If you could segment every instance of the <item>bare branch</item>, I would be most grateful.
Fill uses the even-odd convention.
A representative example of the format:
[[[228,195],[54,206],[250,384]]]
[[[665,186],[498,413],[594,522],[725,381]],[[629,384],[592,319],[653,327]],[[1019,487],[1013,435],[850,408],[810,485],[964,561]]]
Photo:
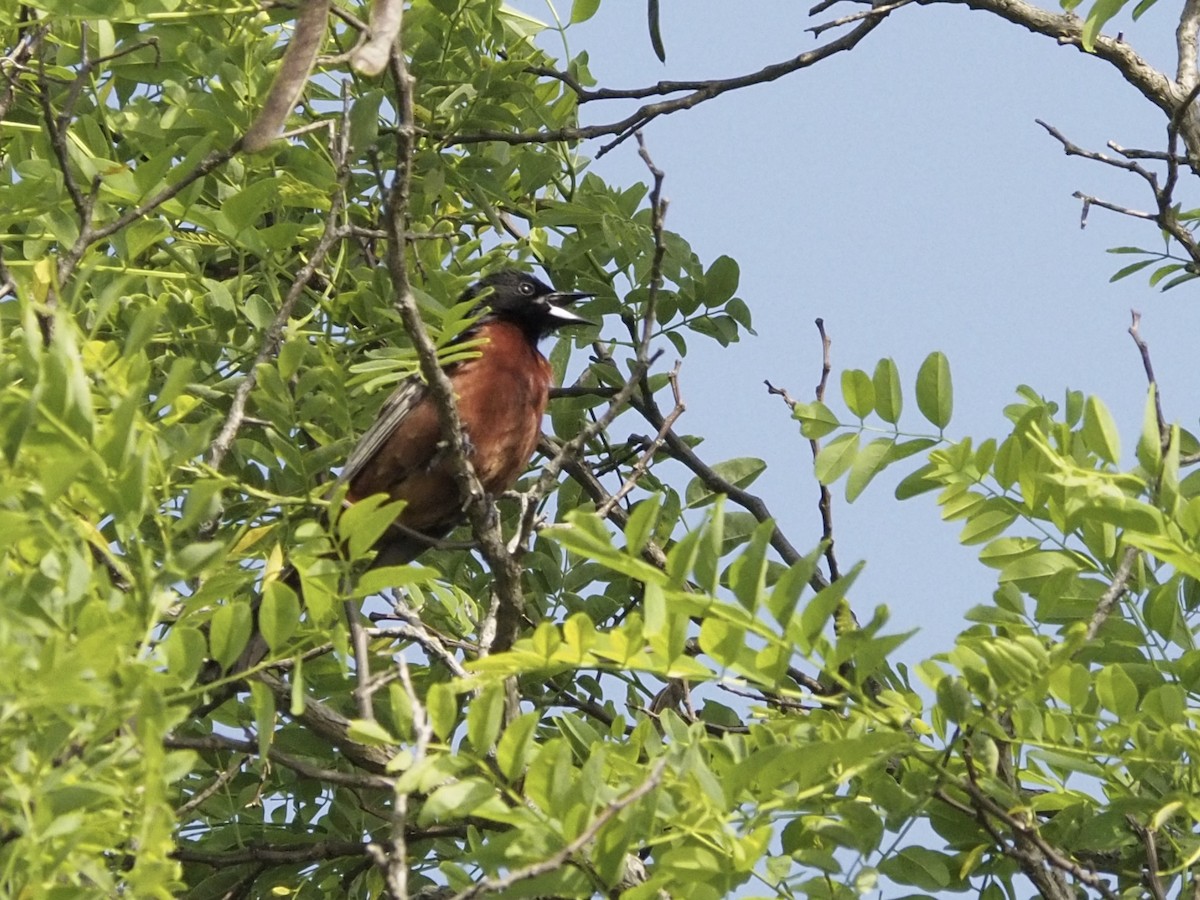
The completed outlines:
[[[1170,435],[1170,429],[1163,411],[1161,389],[1156,377],[1149,351],[1148,345],[1141,336],[1140,329],[1141,313],[1136,310],[1131,310],[1131,324],[1128,330],[1138,349],[1149,385],[1154,388],[1156,417],[1160,435],[1165,451]]]
[[[375,688],[372,686],[367,632],[361,619],[360,603],[356,600],[344,600],[343,605],[349,629],[351,644],[355,662],[355,686],[353,693],[359,717],[372,722],[375,718],[372,699]]]
[[[1154,829],[1144,826],[1131,815],[1127,815],[1126,820],[1131,828],[1143,843],[1146,855],[1146,862],[1143,868],[1145,882],[1153,900],[1166,900],[1167,895],[1159,873],[1160,865],[1156,839]]]
[[[1095,206],[1135,218],[1158,222],[1158,215],[1129,208],[1076,191],[1071,195],[1082,201],[1080,224],[1081,229],[1085,228],[1090,208]]]
[[[875,17],[881,17],[913,1],[914,0],[896,0],[896,2],[876,5],[869,9],[846,15],[822,24],[805,29],[807,31],[818,37],[827,30],[831,30],[854,22]]]
[[[603,517],[607,517],[612,508],[634,488],[641,477],[646,474],[654,457],[663,444],[666,434],[686,408],[680,394],[678,379],[681,363],[677,361],[669,376],[675,403],[671,412],[665,417],[663,426],[659,430],[656,436],[651,440],[642,455],[635,464],[617,492],[606,499],[597,509],[597,514]]]
[[[464,508],[481,552],[493,574],[493,606],[480,632],[491,631],[494,636],[488,643],[493,651],[506,649],[515,635],[496,624],[498,617],[518,622],[523,605],[519,566],[505,547],[493,501],[487,496],[468,457],[466,438],[450,380],[438,361],[436,348],[422,320],[409,284],[407,268],[407,215],[415,137],[413,93],[415,87],[398,37],[392,46],[391,64],[396,90],[395,102],[400,114],[400,125],[397,131],[398,151],[391,186],[387,193],[385,227],[388,235],[386,261],[395,294],[395,306],[417,354],[421,373],[437,408],[442,435],[445,440],[456,486],[464,500]]]
[[[983,813],[1003,823],[1017,838],[1036,850],[1041,859],[1027,852],[1012,848],[1007,852],[1021,863],[1024,871],[1043,891],[1048,887],[1046,879],[1036,870],[1042,860],[1055,870],[1070,875],[1083,884],[1097,891],[1107,900],[1118,900],[1118,896],[1099,875],[1096,871],[1085,867],[1067,857],[1057,848],[1053,846],[1040,834],[1035,823],[1028,822],[1000,806],[992,797],[971,779],[958,784],[969,796],[973,805]],[[1064,893],[1052,889],[1043,896],[1061,897],[1067,900],[1074,896],[1068,891]]]
[[[346,717],[317,700],[307,697],[303,709],[295,718],[339,748],[347,759],[370,772],[384,775],[388,763],[394,755],[394,749],[365,745],[349,737],[350,722]],[[281,709],[289,709],[291,702],[291,686],[267,672],[259,672],[256,677],[270,689]]]
[[[379,75],[386,67],[390,53],[400,34],[403,6],[402,0],[373,0],[370,12],[369,28],[364,42],[351,53],[351,64],[355,71],[370,77]]]
[[[257,844],[239,850],[223,852],[213,852],[180,847],[171,853],[172,857],[180,861],[222,867],[257,862],[276,864],[302,864],[343,857],[362,856],[368,852],[368,845],[363,842],[327,840],[304,844],[269,845]]]
[[[389,891],[394,898],[408,898],[408,808],[409,792],[396,789],[394,794],[390,852],[385,855],[373,852],[376,862],[383,867]],[[396,660],[400,682],[407,695],[412,712],[412,725],[415,737],[411,750],[414,765],[418,765],[425,759],[433,733],[426,710],[412,682],[406,660],[401,654]]]
[[[965,6],[972,9],[989,12],[1007,21],[1056,40],[1059,44],[1073,46],[1083,51],[1083,19],[1067,13],[1057,13],[1041,8],[1023,0],[918,0],[921,4],[945,3]],[[1115,67],[1123,78],[1152,103],[1171,116],[1175,111],[1177,101],[1171,80],[1139,56],[1132,46],[1124,41],[1098,34],[1095,39],[1093,55]]]
[[[825,556],[829,571],[830,582],[835,581],[841,577],[835,553],[832,514],[832,495],[827,485],[820,484],[819,508],[822,524],[822,539],[825,544]],[[822,343],[822,366],[820,379],[815,389],[815,399],[819,402],[824,402],[828,379],[832,369],[831,362],[831,341],[825,329],[823,319],[818,317],[815,321]],[[810,445],[815,463],[820,448],[819,441],[811,438]]]
[[[724,494],[733,502],[747,510],[761,523],[773,517],[765,502],[759,497],[733,484],[719,475],[695,453],[691,447],[672,429],[668,428],[663,432],[666,445],[672,456],[700,478],[702,483],[711,491]],[[652,397],[639,396],[631,400],[632,405],[654,428],[662,430],[665,423],[665,417]],[[790,565],[800,560],[801,555],[776,525],[770,543],[786,564]],[[814,572],[809,582],[814,590],[820,590],[829,585],[822,572]]]
[[[272,763],[294,771],[300,775],[326,783],[358,788],[390,789],[394,783],[391,778],[359,772],[345,772],[315,765],[301,758],[281,751],[272,745],[268,751],[268,758]],[[199,737],[175,735],[164,738],[163,745],[169,749],[187,749],[201,751],[221,750],[249,756],[258,756],[260,748],[257,741],[243,740],[223,735],[212,734]]]
[[[278,136],[302,93],[315,63],[326,29],[329,11],[329,0],[302,0],[291,39],[285,51],[278,71],[260,111],[243,138],[243,148],[248,152],[256,152],[266,147]]]
[[[1139,552],[1136,547],[1126,546],[1120,562],[1108,587],[1097,601],[1096,606],[1087,628],[1086,637],[1088,641],[1094,640],[1104,623],[1119,600],[1125,593],[1133,565],[1137,558]]]
[[[632,114],[616,122],[601,125],[572,127],[540,132],[483,131],[469,134],[438,134],[450,146],[491,141],[514,144],[588,140],[610,135],[617,136],[597,152],[597,157],[603,155],[658,117],[691,108],[730,91],[757,84],[773,81],[798,70],[809,67],[826,58],[853,48],[887,16],[868,18],[846,34],[817,49],[800,54],[790,60],[765,67],[757,72],[732,78],[700,82],[684,82],[682,88],[675,87],[668,81],[649,89],[645,93],[599,93],[586,99],[604,99],[674,92],[681,89],[691,91],[686,96],[644,105]]]
[[[1064,136],[1059,130],[1040,119],[1035,119],[1036,124],[1040,125],[1053,137],[1060,142],[1067,156],[1078,156],[1114,167],[1136,173],[1146,180],[1156,191],[1158,187],[1156,175],[1131,160],[1122,160],[1114,159],[1098,152],[1087,150],[1077,145]]]
[[[1198,33],[1200,33],[1200,0],[1185,0],[1176,32],[1177,62],[1176,82],[1181,90],[1192,92],[1200,82],[1200,72],[1198,72]]]

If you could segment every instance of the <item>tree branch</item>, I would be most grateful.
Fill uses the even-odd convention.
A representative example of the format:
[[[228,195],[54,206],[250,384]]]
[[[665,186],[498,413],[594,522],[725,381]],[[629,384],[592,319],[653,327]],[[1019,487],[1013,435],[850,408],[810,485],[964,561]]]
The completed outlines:
[[[390,789],[394,783],[392,779],[378,775],[340,771],[315,765],[301,758],[281,751],[271,745],[267,757],[272,763],[294,771],[298,774],[325,783],[365,789]],[[169,735],[163,739],[163,746],[169,749],[185,749],[201,751],[227,751],[252,756],[259,756],[259,745],[257,741],[242,740],[224,735],[213,734],[200,737]]]
[[[644,105],[632,114],[618,121],[602,125],[572,127],[538,132],[519,132],[485,131],[463,134],[444,133],[436,135],[448,146],[494,141],[511,144],[541,143],[587,140],[615,134],[615,139],[604,145],[596,154],[597,159],[658,117],[691,108],[733,90],[773,81],[798,70],[809,67],[826,58],[853,48],[886,18],[886,13],[866,20],[846,34],[817,49],[802,53],[790,60],[767,66],[756,72],[737,77],[700,82],[663,82],[639,92],[598,92],[589,96],[580,95],[581,102],[588,100],[642,96],[686,90],[691,92],[682,97]]]
[[[1072,14],[1051,12],[1023,0],[917,0],[923,5],[942,4],[959,5],[990,13],[1028,30],[1055,39],[1059,44],[1073,46],[1084,52],[1082,35],[1084,20]],[[1171,116],[1175,111],[1177,101],[1171,80],[1139,56],[1132,46],[1124,41],[1097,34],[1094,46],[1094,55],[1116,68],[1123,78],[1152,103]]]
[[[436,406],[456,485],[464,501],[464,509],[494,580],[492,608],[481,628],[481,633],[492,632],[492,640],[481,640],[482,647],[494,650],[506,649],[512,637],[495,623],[500,616],[519,618],[523,600],[518,564],[505,547],[493,501],[486,494],[467,454],[467,441],[450,380],[438,361],[436,348],[425,327],[410,288],[407,269],[407,215],[415,137],[413,90],[414,86],[399,39],[393,45],[391,68],[396,88],[395,102],[400,114],[397,158],[385,207],[385,229],[388,234],[386,261],[395,294],[395,306],[417,354],[420,370]],[[397,22],[397,36],[403,33]]]
[[[483,893],[498,892],[518,883],[556,869],[581,852],[594,840],[603,826],[623,810],[635,803],[655,789],[661,781],[666,765],[666,757],[660,757],[648,777],[640,784],[605,807],[578,837],[544,860],[510,872],[502,877],[485,879],[454,895],[453,900],[469,900]]]

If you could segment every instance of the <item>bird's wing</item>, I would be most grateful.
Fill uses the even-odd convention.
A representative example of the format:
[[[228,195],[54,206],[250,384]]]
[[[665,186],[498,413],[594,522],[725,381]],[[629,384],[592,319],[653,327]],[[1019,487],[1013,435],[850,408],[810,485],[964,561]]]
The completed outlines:
[[[350,482],[373,458],[408,414],[427,396],[428,389],[419,377],[413,376],[401,383],[385,401],[371,427],[362,435],[350,454],[338,478],[338,484]]]

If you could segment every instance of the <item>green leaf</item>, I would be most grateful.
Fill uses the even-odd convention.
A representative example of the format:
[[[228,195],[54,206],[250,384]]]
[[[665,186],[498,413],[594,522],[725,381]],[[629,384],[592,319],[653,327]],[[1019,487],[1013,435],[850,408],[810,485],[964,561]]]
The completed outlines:
[[[376,144],[379,130],[379,113],[383,98],[383,91],[376,89],[367,91],[355,99],[350,109],[350,132],[349,137],[351,149],[355,152],[362,153]]]
[[[861,450],[852,463],[846,486],[846,501],[854,502],[875,476],[885,468],[893,459],[892,453],[895,443],[894,438],[880,438],[873,441]]]
[[[224,668],[228,668],[235,662],[248,642],[252,629],[252,619],[249,607],[244,603],[233,603],[220,606],[213,615],[210,628],[209,643],[211,656]]]
[[[421,807],[417,818],[418,824],[424,826],[432,823],[466,818],[475,813],[488,801],[496,798],[496,790],[485,778],[471,777],[436,788]]]
[[[746,488],[765,470],[766,464],[763,460],[751,457],[740,457],[718,463],[710,467],[717,476],[737,488]],[[685,492],[685,501],[688,508],[694,508],[708,504],[717,496],[716,492],[708,487],[699,476],[691,480]]]
[[[927,463],[901,480],[895,490],[896,499],[903,500],[908,499],[937,489],[941,486],[941,482],[931,477],[938,468],[931,463]]]
[[[1023,452],[1020,438],[1015,435],[1009,435],[998,447],[994,462],[993,475],[1000,487],[1005,490],[1015,483],[1019,477]]]
[[[659,0],[647,0],[647,12],[649,33],[653,50],[660,62],[665,63],[666,59],[665,47],[662,39]]]
[[[571,18],[570,20],[572,24],[578,24],[586,21],[594,16],[600,5],[600,0],[574,0],[572,5]]]
[[[872,412],[875,406],[875,393],[872,379],[865,371],[858,369],[844,370],[841,377],[842,394],[847,406],[855,416],[862,420]]]
[[[458,720],[459,706],[456,692],[450,685],[443,682],[438,682],[431,685],[427,693],[425,705],[430,724],[435,734],[443,740],[448,740],[455,729]]]
[[[949,365],[944,354],[935,351],[928,356],[922,364],[918,373],[916,389],[918,407],[927,420],[943,431],[948,424],[952,415],[953,395]]]
[[[704,301],[705,306],[709,308],[722,305],[732,298],[736,291],[740,280],[740,269],[737,262],[730,257],[722,255],[715,260],[704,275],[705,288]]]
[[[371,746],[393,746],[399,743],[395,737],[377,721],[364,719],[351,719],[347,727],[348,736],[354,741]]]
[[[518,779],[525,769],[526,762],[533,747],[535,730],[540,719],[540,714],[536,711],[522,714],[512,721],[504,730],[496,746],[496,762],[502,774],[511,781]]]
[[[858,452],[860,437],[856,432],[841,435],[821,448],[814,463],[814,473],[821,484],[830,485],[849,469],[854,462]]]
[[[844,602],[845,596],[862,570],[864,564],[860,562],[841,578],[822,589],[806,604],[800,616],[801,646],[805,649],[810,648],[820,635],[839,608]]]
[[[264,584],[262,603],[259,613],[259,625],[263,636],[272,652],[279,653],[294,633],[299,623],[300,611],[299,600],[293,588],[277,579]]]
[[[874,390],[876,412],[885,421],[893,425],[898,424],[902,410],[903,400],[899,375],[895,362],[890,358],[883,358],[877,363],[872,378]]]
[[[657,493],[652,496],[636,503],[631,511],[624,530],[628,553],[635,555],[640,554],[645,547],[654,531],[657,521],[662,498],[661,493]]]
[[[164,644],[168,672],[182,683],[187,684],[194,680],[204,662],[206,645],[203,633],[196,628],[177,625],[171,629]]]
[[[1117,664],[1111,664],[1101,669],[1096,675],[1095,681],[1096,693],[1101,705],[1118,716],[1130,716],[1138,710],[1138,692],[1135,682],[1126,672],[1124,666]]]
[[[1147,394],[1143,414],[1143,426],[1136,450],[1136,454],[1139,462],[1145,470],[1151,473],[1157,473],[1162,461],[1162,438],[1158,424],[1156,400],[1156,385],[1150,384]]]
[[[1132,19],[1136,22],[1145,11],[1152,7],[1157,0],[1141,0],[1139,2],[1132,12]]]
[[[337,520],[337,532],[341,539],[347,542],[351,559],[358,559],[367,553],[383,535],[396,519],[405,506],[405,501],[390,501],[386,494],[377,494],[361,499],[342,511]]]
[[[801,422],[801,432],[804,437],[813,440],[819,439],[837,429],[841,424],[834,413],[824,403],[818,402],[809,404],[797,403],[793,409],[793,417]]]
[[[1017,518],[1016,513],[1009,510],[998,508],[989,508],[969,517],[960,534],[959,540],[964,545],[970,545],[984,542],[992,539],[1005,531]]]
[[[1148,691],[1140,706],[1141,713],[1149,718],[1156,727],[1164,729],[1184,725],[1187,708],[1187,700],[1183,689],[1175,684],[1162,684]]]
[[[483,688],[475,698],[469,703],[466,716],[468,740],[473,748],[482,755],[487,754],[496,740],[503,722],[505,703],[505,692],[502,684],[490,684]]]
[[[1089,53],[1094,52],[1095,41],[1104,25],[1118,13],[1128,0],[1095,0],[1085,20],[1081,36],[1081,42],[1084,49]]]
[[[958,868],[953,858],[941,853],[921,847],[910,846],[881,861],[878,867],[881,873],[896,882],[915,886],[925,891],[936,893],[948,887],[952,880],[952,872],[956,872]]]
[[[1116,282],[1149,266],[1156,260],[1153,259],[1146,259],[1128,265],[1120,269],[1110,277],[1110,283]]]
[[[1181,263],[1172,263],[1161,266],[1153,272],[1148,281],[1149,286],[1153,287],[1158,285],[1167,276],[1185,269],[1185,264]]]
[[[749,544],[729,567],[729,583],[736,597],[746,609],[753,611],[757,608],[765,584],[766,558],[770,540],[776,527],[771,519],[759,524],[755,530]]]

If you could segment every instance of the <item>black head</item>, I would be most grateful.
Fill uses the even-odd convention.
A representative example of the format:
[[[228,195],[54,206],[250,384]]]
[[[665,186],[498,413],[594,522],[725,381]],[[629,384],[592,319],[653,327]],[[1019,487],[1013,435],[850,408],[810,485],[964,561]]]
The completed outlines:
[[[463,296],[464,300],[480,297],[482,306],[489,309],[488,318],[511,322],[519,326],[535,341],[562,326],[590,322],[566,308],[567,304],[593,295],[587,293],[569,292],[558,292],[533,276],[515,269],[504,269],[489,275],[472,285]]]

